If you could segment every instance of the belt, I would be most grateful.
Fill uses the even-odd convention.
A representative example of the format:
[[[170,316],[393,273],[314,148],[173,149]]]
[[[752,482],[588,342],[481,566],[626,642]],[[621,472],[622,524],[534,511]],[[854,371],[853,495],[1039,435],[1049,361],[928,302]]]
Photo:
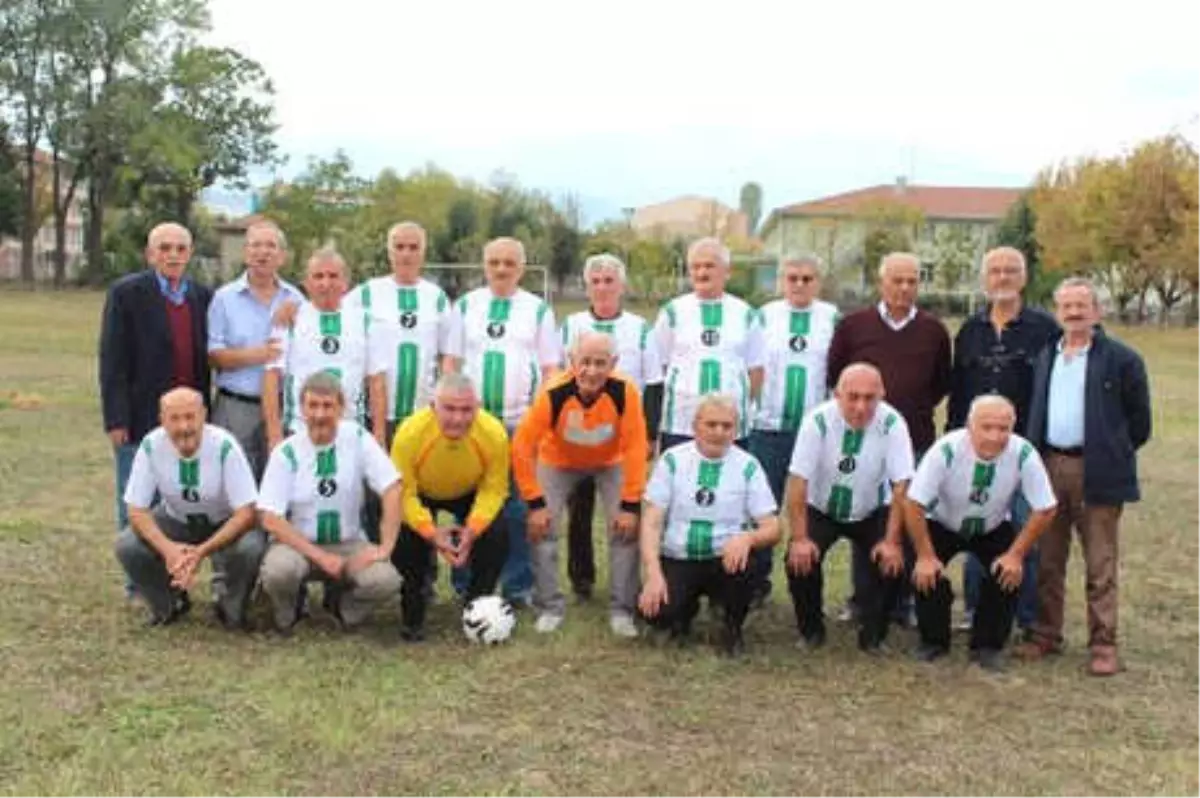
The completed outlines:
[[[256,405],[261,404],[261,398],[257,396],[253,396],[237,393],[224,388],[218,388],[218,394],[234,400]]]
[[[1047,443],[1046,448],[1048,453],[1054,454],[1065,457],[1070,457],[1075,458],[1083,456],[1084,451],[1082,446],[1065,448],[1053,446]]]

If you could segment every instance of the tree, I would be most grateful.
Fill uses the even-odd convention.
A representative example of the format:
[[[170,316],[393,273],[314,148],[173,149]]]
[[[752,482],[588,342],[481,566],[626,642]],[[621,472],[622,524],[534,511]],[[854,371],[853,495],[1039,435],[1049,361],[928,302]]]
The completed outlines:
[[[925,220],[922,210],[898,202],[885,200],[865,203],[855,209],[854,216],[864,227],[863,252],[861,264],[863,288],[870,286],[876,282],[879,264],[883,256],[894,251],[912,251],[919,229]]]
[[[1025,258],[1027,269],[1027,283],[1024,294],[1027,301],[1034,304],[1043,304],[1048,300],[1053,289],[1050,281],[1054,278],[1044,275],[1044,268],[1041,259],[1041,249],[1036,236],[1037,217],[1033,205],[1031,191],[1023,192],[1008,210],[997,230],[996,239],[996,246],[1009,246],[1021,251]]]
[[[933,236],[918,247],[922,261],[931,264],[935,284],[942,290],[951,291],[957,289],[965,277],[969,275],[973,267],[978,247],[977,242],[965,225],[953,224],[936,227]]]
[[[762,214],[763,191],[761,185],[756,182],[748,182],[742,186],[739,196],[739,210],[746,215],[748,222],[748,235],[753,236],[757,230]]]
[[[0,238],[7,236],[16,236],[20,231],[21,209],[21,182],[15,159],[9,146],[7,127],[0,120]]]
[[[580,215],[578,200],[572,196],[567,196],[560,207],[554,210],[548,229],[550,248],[549,267],[559,293],[563,291],[566,278],[579,272],[581,268],[580,257],[582,242],[582,236],[579,229]]]

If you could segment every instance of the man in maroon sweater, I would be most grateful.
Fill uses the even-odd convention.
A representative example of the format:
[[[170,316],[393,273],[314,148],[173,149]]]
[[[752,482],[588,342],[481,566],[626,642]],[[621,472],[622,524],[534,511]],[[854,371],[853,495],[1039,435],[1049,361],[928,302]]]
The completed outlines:
[[[879,270],[881,300],[878,304],[847,315],[836,328],[828,354],[827,380],[832,391],[844,367],[857,362],[866,362],[878,368],[883,377],[887,401],[901,413],[909,428],[916,463],[936,438],[933,417],[935,407],[948,395],[952,368],[951,341],[947,330],[938,318],[916,306],[919,282],[919,259],[912,253],[892,252],[881,259]],[[855,546],[853,560],[853,582],[855,595],[866,581],[870,565],[866,553]],[[906,590],[892,619],[908,624],[911,592]],[[851,619],[855,612],[853,594],[843,615]]]

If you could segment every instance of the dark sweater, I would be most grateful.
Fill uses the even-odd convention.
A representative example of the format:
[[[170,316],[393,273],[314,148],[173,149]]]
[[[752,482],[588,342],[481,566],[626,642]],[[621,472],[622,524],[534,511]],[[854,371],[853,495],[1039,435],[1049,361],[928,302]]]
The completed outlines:
[[[171,334],[173,372],[172,387],[196,387],[194,358],[193,353],[194,348],[190,307],[186,301],[177,305],[164,298],[164,302]]]
[[[828,382],[831,392],[844,368],[859,361],[876,366],[882,374],[886,392],[886,401],[899,411],[908,425],[914,449],[918,454],[931,446],[936,437],[933,419],[934,409],[948,393],[952,363],[950,337],[944,325],[932,314],[918,308],[916,317],[899,331],[894,330],[883,321],[877,307],[873,305],[846,316],[836,328],[828,354]]]

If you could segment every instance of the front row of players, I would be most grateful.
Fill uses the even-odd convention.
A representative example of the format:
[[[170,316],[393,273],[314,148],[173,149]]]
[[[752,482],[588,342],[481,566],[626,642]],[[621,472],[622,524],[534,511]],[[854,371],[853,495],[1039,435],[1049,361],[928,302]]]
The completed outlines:
[[[150,608],[152,625],[169,623],[188,610],[187,595],[202,561],[211,557],[216,616],[229,628],[245,626],[247,602],[257,579],[270,601],[277,630],[289,633],[299,614],[307,580],[325,581],[325,607],[346,628],[364,622],[376,605],[400,592],[404,640],[422,639],[427,596],[423,588],[432,552],[470,574],[465,600],[493,593],[506,554],[500,509],[507,495],[510,458],[529,508],[529,534],[537,552],[534,602],[538,631],[551,632],[563,622],[555,532],[565,497],[577,480],[591,474],[605,489],[613,573],[611,630],[622,637],[636,636],[635,615],[678,638],[686,637],[704,595],[723,615],[723,645],[732,654],[743,649],[742,629],[753,595],[750,552],[779,543],[778,509],[759,461],[733,444],[738,422],[736,402],[717,394],[702,398],[695,415],[693,439],[664,451],[645,481],[648,450],[637,394],[615,370],[616,358],[607,335],[584,335],[575,343],[570,371],[550,381],[514,436],[512,456],[503,426],[481,409],[471,382],[453,373],[440,380],[432,406],[413,415],[397,433],[391,458],[361,426],[342,419],[344,399],[338,379],[319,373],[306,380],[299,398],[305,427],[274,448],[258,491],[244,455],[231,434],[206,422],[202,397],[189,389],[174,389],[161,399],[161,426],[146,437],[137,454],[126,494],[131,524],[117,542],[117,556]],[[858,363],[843,371],[832,399],[814,408],[801,425],[789,470],[787,572],[802,648],[818,647],[825,641],[822,565],[828,549],[843,536],[869,550],[875,567],[862,604],[858,642],[863,652],[879,653],[889,626],[885,610],[907,574],[916,588],[920,659],[933,660],[949,651],[952,592],[943,568],[960,551],[976,555],[988,571],[970,639],[971,659],[994,668],[1011,630],[1023,559],[1052,516],[1056,500],[1040,458],[1033,446],[1012,432],[1015,411],[1002,396],[982,396],[972,404],[967,427],[947,434],[925,453],[916,469],[906,422],[883,398],[883,382],[874,367]],[[366,489],[380,497],[379,541],[369,542],[361,520]],[[1035,511],[1021,530],[1008,521],[1008,508],[1019,491]],[[450,510],[455,524],[435,526],[436,511]]]

